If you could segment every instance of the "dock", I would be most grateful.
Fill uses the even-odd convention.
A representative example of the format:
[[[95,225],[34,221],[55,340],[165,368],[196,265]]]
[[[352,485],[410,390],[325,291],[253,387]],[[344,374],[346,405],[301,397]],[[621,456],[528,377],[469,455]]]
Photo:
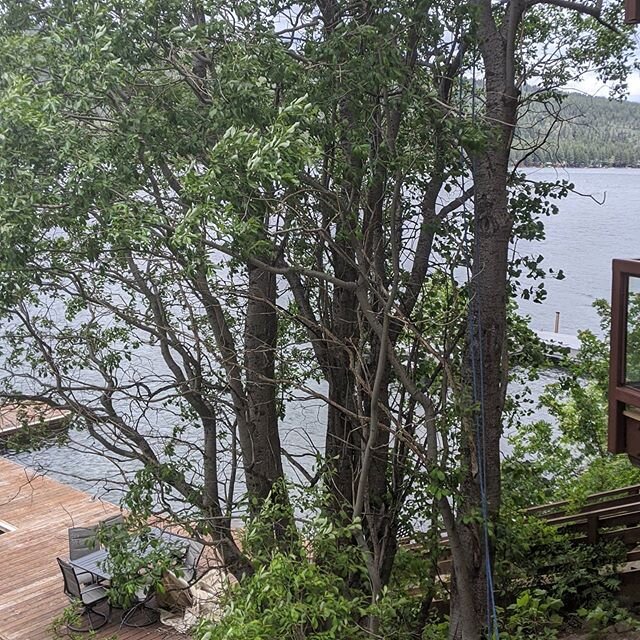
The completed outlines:
[[[52,635],[48,627],[70,602],[63,592],[63,581],[55,557],[68,557],[68,528],[74,526],[89,526],[107,517],[121,513],[116,505],[93,498],[88,494],[0,457],[0,640],[51,640]],[[119,617],[116,612],[109,624],[92,636],[96,640],[115,637],[119,640],[187,640],[186,636],[159,624],[144,628],[120,627]]]
[[[40,403],[31,403],[25,404],[7,404],[0,407],[0,437],[5,437],[15,435],[24,430],[33,429],[53,429],[63,426],[70,418],[70,412],[65,410],[52,408]]]
[[[547,356],[551,359],[560,360],[565,354],[571,359],[576,357],[580,348],[580,341],[578,337],[574,335],[538,330],[534,330],[538,338],[548,348]]]

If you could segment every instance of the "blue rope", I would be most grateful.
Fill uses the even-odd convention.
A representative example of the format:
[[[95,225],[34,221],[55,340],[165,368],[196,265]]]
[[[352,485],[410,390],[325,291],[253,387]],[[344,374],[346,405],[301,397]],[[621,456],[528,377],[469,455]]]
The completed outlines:
[[[469,311],[468,315],[470,354],[472,373],[472,399],[474,406],[479,405],[479,411],[475,410],[474,417],[478,471],[478,479],[481,502],[483,545],[485,564],[486,596],[486,625],[489,639],[499,640],[499,631],[489,538],[489,522],[486,468],[486,431],[484,385],[484,360],[483,355],[481,310],[479,290],[469,301]],[[475,125],[476,111],[476,60],[474,52],[472,71],[472,121]],[[479,262],[479,242],[477,230],[478,224],[477,211],[474,204],[473,220],[474,224],[474,265]],[[464,171],[462,177],[462,187],[465,192]],[[462,81],[459,89],[462,97]],[[465,240],[467,235],[467,228],[465,228]],[[474,328],[474,317],[477,323]]]

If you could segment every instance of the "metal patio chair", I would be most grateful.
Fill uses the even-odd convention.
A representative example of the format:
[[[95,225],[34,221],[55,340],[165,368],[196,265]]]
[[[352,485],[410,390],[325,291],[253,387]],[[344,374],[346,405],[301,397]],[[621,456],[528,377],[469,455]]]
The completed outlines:
[[[73,561],[89,554],[95,551],[100,547],[96,537],[98,525],[91,527],[74,527],[68,529],[69,549],[69,559]],[[88,585],[98,581],[91,573],[75,568],[73,568],[81,585]]]
[[[140,628],[148,626],[157,622],[160,620],[160,613],[157,605],[155,589],[149,588],[141,588],[135,594],[136,600],[130,608],[124,612],[121,621],[121,626]]]
[[[118,514],[116,515],[110,516],[100,521],[98,526],[103,527],[109,527],[124,524],[125,520],[123,514]]]
[[[83,587],[80,583],[73,567],[68,563],[60,558],[56,558],[63,576],[64,584],[64,593],[73,601],[78,601],[83,607],[80,617],[88,616],[88,624],[83,627],[75,627],[68,623],[67,626],[70,631],[77,632],[87,632],[96,630],[102,628],[108,623],[111,613],[111,606],[108,600],[108,592],[103,586],[96,584]],[[108,605],[108,610],[106,614],[96,610],[97,606],[106,602]],[[101,621],[95,626],[92,616],[96,616]]]
[[[205,547],[202,543],[192,539],[188,539],[188,546],[186,554],[183,561],[183,576],[187,583],[192,584],[198,578],[198,566]]]
[[[152,531],[156,537],[161,539],[170,545],[174,545],[177,549],[184,547],[184,555],[181,559],[181,575],[190,586],[198,578],[197,571],[199,562],[204,550],[204,545],[194,539],[165,531],[156,527],[152,527]]]

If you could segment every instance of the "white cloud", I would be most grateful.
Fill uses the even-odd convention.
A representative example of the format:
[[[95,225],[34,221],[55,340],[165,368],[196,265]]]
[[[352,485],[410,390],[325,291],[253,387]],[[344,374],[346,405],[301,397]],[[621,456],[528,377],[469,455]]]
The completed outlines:
[[[595,73],[588,73],[578,82],[572,82],[567,85],[568,89],[579,91],[589,95],[597,96],[608,97],[609,91],[607,85],[598,80]],[[635,71],[628,79],[628,88],[627,92],[630,99],[634,99],[640,102],[640,71]],[[636,43],[635,60],[640,62],[640,30],[634,36]]]
[[[584,76],[580,82],[572,82],[567,85],[568,89],[576,90],[589,95],[607,97],[608,95],[608,87],[597,79],[596,75],[592,73]],[[628,82],[628,93],[630,97],[634,97],[636,100],[640,100],[640,72],[636,72],[629,77]]]

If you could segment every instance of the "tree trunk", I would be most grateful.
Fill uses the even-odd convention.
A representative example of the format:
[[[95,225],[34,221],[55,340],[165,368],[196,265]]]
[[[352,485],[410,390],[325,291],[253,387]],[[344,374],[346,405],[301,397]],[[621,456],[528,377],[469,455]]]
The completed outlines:
[[[478,640],[489,619],[486,568],[492,560],[492,544],[490,540],[485,541],[483,527],[476,521],[468,524],[468,515],[479,515],[494,523],[499,513],[501,494],[500,445],[503,409],[508,279],[508,251],[513,222],[508,205],[508,164],[513,130],[517,114],[517,94],[507,73],[505,44],[492,19],[490,4],[482,4],[479,28],[480,48],[486,67],[486,91],[485,117],[493,132],[484,150],[472,157],[475,201],[474,248],[469,308],[470,326],[465,362],[467,387],[474,406],[471,419],[464,419],[462,453],[464,476],[461,485],[462,504],[457,515],[456,529],[465,558],[453,558],[454,564],[451,598],[451,619],[450,638],[457,640]]]
[[[359,448],[358,436],[359,428],[353,416],[356,414],[355,401],[355,380],[353,370],[354,363],[351,349],[358,331],[356,316],[356,300],[352,292],[341,289],[335,289],[332,307],[332,332],[338,342],[328,345],[329,361],[329,401],[326,438],[327,481],[332,498],[331,510],[338,521],[342,520],[341,514],[350,517],[354,494],[354,475],[358,464]],[[345,268],[339,277],[343,278],[349,269]]]
[[[215,417],[211,416],[208,420],[203,419],[204,440],[203,475],[203,491],[202,506],[205,518],[205,525],[204,532],[209,534],[214,543],[214,547],[221,557],[225,567],[235,578],[239,580],[253,573],[253,568],[249,560],[241,551],[232,536],[229,519],[223,516],[220,506],[218,487],[217,464],[217,441],[218,435]]]
[[[506,322],[508,246],[511,233],[511,225],[506,206],[506,181],[504,187],[499,186],[501,175],[487,181],[487,175],[476,171],[476,184],[477,247],[473,271],[472,298],[470,302],[471,326],[467,361],[469,386],[475,386],[474,415],[464,421],[462,461],[465,475],[461,486],[462,504],[459,510],[457,529],[466,557],[454,561],[454,578],[451,596],[451,638],[469,640],[479,638],[487,620],[486,551],[482,525],[475,522],[465,524],[466,516],[478,514],[494,522],[499,512],[501,488],[500,463],[500,441],[502,433],[502,423]],[[460,590],[466,590],[473,604],[472,612],[462,602]],[[461,561],[466,565],[462,570],[457,570]],[[490,553],[493,545],[488,540]]]
[[[275,361],[278,322],[275,308],[276,296],[276,278],[274,274],[254,266],[248,266],[248,296],[244,335],[247,409],[247,429],[239,429],[239,437],[242,453],[251,513],[256,516],[266,499],[270,498],[283,509],[281,517],[274,524],[277,539],[286,537],[286,529],[290,523],[289,508],[284,481],[276,404]]]

